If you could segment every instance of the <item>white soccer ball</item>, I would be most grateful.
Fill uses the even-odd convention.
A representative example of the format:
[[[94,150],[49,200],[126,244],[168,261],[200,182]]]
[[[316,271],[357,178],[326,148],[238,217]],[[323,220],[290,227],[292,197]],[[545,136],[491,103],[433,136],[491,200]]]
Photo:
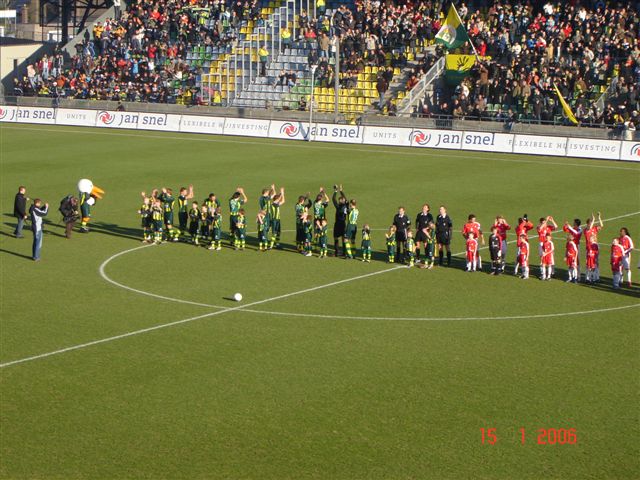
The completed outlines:
[[[236,302],[239,302],[243,299],[242,294],[238,293],[235,293],[233,297]]]

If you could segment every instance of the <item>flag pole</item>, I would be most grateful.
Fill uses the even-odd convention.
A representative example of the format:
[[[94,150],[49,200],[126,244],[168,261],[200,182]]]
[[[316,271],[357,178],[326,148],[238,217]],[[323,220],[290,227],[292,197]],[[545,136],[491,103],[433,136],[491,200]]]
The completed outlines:
[[[452,1],[451,6],[455,13],[457,18],[460,23],[465,29],[465,31],[467,31],[467,37],[469,38],[469,42],[471,45],[477,61],[479,62],[480,61],[479,56],[475,47],[469,35],[467,30],[465,25],[458,13],[456,8],[453,2]]]

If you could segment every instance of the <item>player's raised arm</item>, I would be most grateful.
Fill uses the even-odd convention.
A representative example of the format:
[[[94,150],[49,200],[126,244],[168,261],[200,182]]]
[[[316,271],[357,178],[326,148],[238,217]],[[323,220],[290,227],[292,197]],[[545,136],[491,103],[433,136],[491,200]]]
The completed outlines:
[[[237,190],[240,194],[242,198],[243,202],[243,203],[247,203],[248,199],[245,193],[243,188],[242,187],[238,187]]]

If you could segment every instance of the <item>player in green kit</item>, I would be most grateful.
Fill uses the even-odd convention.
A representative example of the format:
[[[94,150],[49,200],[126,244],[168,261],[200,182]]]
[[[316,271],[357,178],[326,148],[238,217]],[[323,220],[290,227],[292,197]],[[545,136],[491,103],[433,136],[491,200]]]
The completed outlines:
[[[214,250],[221,251],[222,221],[221,208],[219,207],[215,209],[209,209],[208,220],[210,223],[210,227],[211,243],[208,250]]]
[[[275,185],[273,184],[268,188],[263,189],[261,195],[258,200],[259,210],[264,212],[264,216],[267,232],[267,239],[268,237],[268,232],[271,227],[271,207],[274,196],[276,192]]]
[[[142,191],[143,203],[138,211],[141,217],[141,224],[143,231],[143,238],[142,242],[147,243],[152,240],[151,229],[151,199],[146,196],[145,192]]]
[[[151,217],[153,234],[155,243],[158,244],[162,243],[163,227],[164,213],[161,201],[157,199],[153,201],[151,208]]]
[[[210,209],[205,205],[201,205],[199,212],[199,227],[198,232],[199,238],[204,244],[209,237],[211,229],[210,228],[209,217],[209,213]]]
[[[362,255],[362,261],[370,263],[371,259],[372,248],[371,239],[371,233],[369,225],[365,224],[362,230],[362,239],[361,243]]]
[[[259,245],[260,252],[267,251],[268,247],[268,235],[270,224],[267,220],[266,214],[264,210],[260,210],[257,215],[256,219],[257,225],[257,229]]]
[[[198,244],[199,246],[200,222],[201,219],[199,206],[197,202],[193,202],[191,207],[188,211],[189,223],[189,231],[191,238],[192,243],[197,246]]]
[[[220,201],[219,201],[214,193],[210,193],[208,197],[204,200],[203,200],[202,204],[206,206],[212,212],[214,212],[217,208],[221,207]]]
[[[242,187],[237,187],[237,189],[229,200],[230,218],[230,243],[234,246],[236,246],[237,237],[235,233],[237,220],[240,211],[243,204],[247,203],[247,198]]]
[[[430,221],[426,229],[425,254],[425,259],[424,264],[428,269],[432,269],[434,265],[435,258],[434,254],[435,250],[435,244],[436,240],[435,235],[435,224]]]
[[[181,187],[178,198],[178,207],[179,229],[178,235],[185,235],[187,231],[187,223],[189,219],[189,212],[188,201],[193,198],[193,187],[194,186],[190,185],[188,190],[186,187]]]
[[[314,222],[321,220],[326,218],[326,209],[329,204],[329,198],[324,189],[324,187],[320,187],[320,190],[313,204],[313,218]]]
[[[299,196],[298,201],[295,206],[296,222],[296,245],[299,252],[304,252],[304,237],[305,235],[303,225],[302,216],[307,212],[311,205],[311,202],[309,198],[309,193],[305,196]]]
[[[207,207],[207,218],[206,222],[207,230],[207,237],[212,235],[212,222],[214,214],[217,209],[221,207],[221,204],[214,193],[210,193],[207,198],[203,200],[202,205]]]
[[[396,229],[395,225],[391,225],[389,231],[385,234],[388,257],[388,263],[395,263],[396,245],[397,245],[396,238]]]
[[[175,200],[172,193],[172,190],[168,188],[162,188],[162,192],[158,198],[162,203],[164,214],[164,225],[166,229],[165,233],[167,241],[171,241],[178,242],[178,237],[180,232],[175,229],[173,225],[174,221],[174,208]]]
[[[308,257],[312,256],[312,244],[313,230],[314,228],[309,213],[305,211],[302,215],[302,227],[304,236],[303,239],[303,254]]]
[[[327,238],[328,234],[328,224],[326,218],[316,221],[316,240],[319,251],[319,258],[326,258],[328,250],[328,242]]]
[[[244,250],[246,241],[246,220],[244,208],[240,208],[235,218],[235,237],[234,246],[236,250]]]
[[[349,203],[349,209],[347,217],[347,222],[344,239],[346,254],[346,259],[352,259],[354,258],[352,250],[352,246],[355,242],[357,229],[357,222],[359,214],[359,210],[357,208],[357,204],[356,200],[352,199]]]
[[[285,203],[285,191],[283,187],[280,187],[280,192],[274,195],[271,205],[271,236],[269,246],[270,250],[275,247],[280,249],[281,227],[280,207]]]
[[[407,229],[406,250],[408,256],[409,262],[408,267],[413,267],[415,263],[416,246],[412,231],[409,229]]]

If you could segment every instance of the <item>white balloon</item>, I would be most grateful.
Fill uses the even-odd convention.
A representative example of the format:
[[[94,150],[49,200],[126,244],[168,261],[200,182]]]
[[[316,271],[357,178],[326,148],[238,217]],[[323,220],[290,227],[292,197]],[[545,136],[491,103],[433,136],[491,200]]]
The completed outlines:
[[[93,188],[93,184],[91,180],[87,179],[81,179],[78,183],[78,191],[82,193],[91,193],[91,192]]]

